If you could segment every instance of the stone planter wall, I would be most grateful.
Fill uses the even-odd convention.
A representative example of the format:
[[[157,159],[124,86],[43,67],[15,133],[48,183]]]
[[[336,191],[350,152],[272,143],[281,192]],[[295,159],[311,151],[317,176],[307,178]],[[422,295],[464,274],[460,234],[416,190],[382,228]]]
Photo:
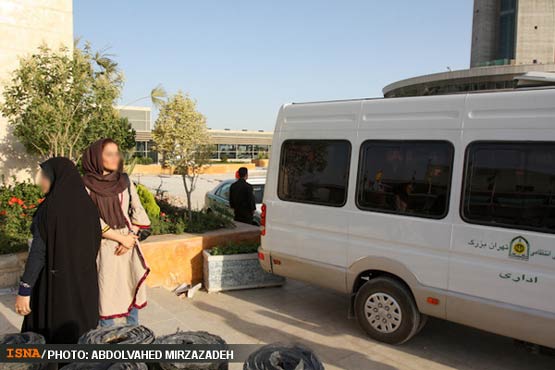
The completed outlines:
[[[151,287],[163,287],[171,290],[183,283],[195,284],[203,281],[203,263],[202,250],[232,242],[257,242],[261,239],[259,227],[238,223],[235,229],[222,229],[197,235],[193,234],[151,236],[140,246],[151,271],[145,283]]]
[[[151,287],[163,287],[171,290],[183,283],[195,284],[203,281],[203,261],[202,250],[232,242],[260,242],[260,232],[259,227],[238,223],[236,228],[230,229],[223,229],[200,234],[164,235],[152,236],[140,245],[151,271],[146,281],[147,285]],[[28,253],[21,252],[12,254],[0,255],[0,288],[8,288],[16,286],[23,272]]]
[[[133,173],[131,174],[138,175],[172,175],[174,172],[174,168],[168,167],[163,167],[157,164],[153,164],[147,165],[138,164],[133,167]]]
[[[18,283],[20,278],[24,271],[25,263],[28,256],[28,252],[18,252],[20,253],[15,253],[3,255],[0,255],[0,289],[9,288],[15,287]]]
[[[203,174],[219,174],[234,173],[241,167],[245,167],[250,170],[253,170],[257,167],[252,163],[216,163],[205,167],[200,171]]]
[[[282,277],[266,272],[260,266],[257,253],[248,254],[226,255],[221,255],[213,256],[206,250],[203,251],[204,265],[204,287],[210,292],[266,287],[283,285],[286,280]]]
[[[254,170],[257,166],[253,163],[216,163],[205,167],[200,171],[203,174],[219,174],[234,173],[241,167],[245,167],[250,170]],[[134,166],[132,174],[137,175],[173,175],[176,169],[168,167],[163,167],[160,165],[155,164],[147,165],[142,165],[138,164]]]

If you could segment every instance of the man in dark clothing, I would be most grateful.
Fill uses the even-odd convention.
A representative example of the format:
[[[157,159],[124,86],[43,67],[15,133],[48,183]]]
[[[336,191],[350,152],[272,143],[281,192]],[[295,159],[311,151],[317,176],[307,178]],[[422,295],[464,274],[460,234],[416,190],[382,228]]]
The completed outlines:
[[[229,196],[230,207],[234,210],[234,220],[240,222],[251,224],[253,224],[253,215],[256,208],[254,194],[252,186],[246,181],[248,178],[248,169],[242,166],[238,171],[239,179],[231,185]]]

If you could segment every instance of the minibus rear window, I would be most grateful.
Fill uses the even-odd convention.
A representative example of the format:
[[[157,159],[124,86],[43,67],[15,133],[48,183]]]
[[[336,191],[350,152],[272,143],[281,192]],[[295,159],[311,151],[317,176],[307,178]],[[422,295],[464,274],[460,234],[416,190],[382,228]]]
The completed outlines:
[[[348,141],[340,140],[287,140],[282,144],[278,185],[278,195],[281,200],[287,201],[340,207],[346,203],[350,160],[351,146]]]
[[[465,221],[472,223],[555,233],[555,143],[551,142],[473,142],[467,148],[465,170],[464,190],[462,202],[462,216]]]
[[[433,218],[442,218],[447,214],[454,148],[452,144],[446,141],[386,140],[370,140],[364,142],[361,147],[357,193],[357,204],[360,209],[379,212],[392,213],[409,216]]]

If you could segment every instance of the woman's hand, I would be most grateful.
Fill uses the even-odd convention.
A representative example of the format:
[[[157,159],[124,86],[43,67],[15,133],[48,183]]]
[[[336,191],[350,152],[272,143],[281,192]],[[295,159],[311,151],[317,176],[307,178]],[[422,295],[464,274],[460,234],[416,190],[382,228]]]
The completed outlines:
[[[122,235],[120,238],[119,242],[122,246],[127,248],[129,249],[135,246],[136,243],[138,239],[138,235],[128,234],[126,235]]]
[[[120,244],[117,248],[116,246],[115,255],[120,256],[124,254],[130,250],[132,248],[128,248]]]
[[[119,238],[119,242],[120,244],[116,247],[115,254],[115,255],[119,256],[124,254],[134,247],[138,239],[138,235],[129,234],[127,235],[123,235]]]
[[[15,312],[23,316],[27,315],[31,312],[30,305],[30,296],[23,296],[17,295],[15,305]]]

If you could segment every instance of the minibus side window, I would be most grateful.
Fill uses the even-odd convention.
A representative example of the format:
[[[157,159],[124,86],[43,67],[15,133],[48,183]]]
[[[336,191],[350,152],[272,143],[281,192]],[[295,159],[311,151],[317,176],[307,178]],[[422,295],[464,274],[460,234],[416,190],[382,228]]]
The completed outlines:
[[[461,216],[466,222],[488,225],[555,233],[555,143],[551,142],[474,142],[467,147]]]
[[[295,202],[340,207],[346,203],[350,160],[351,146],[349,142],[344,140],[287,140],[282,144],[278,184],[278,196],[281,200]]]
[[[363,143],[361,147],[357,193],[357,204],[360,209],[374,211],[429,218],[443,218],[447,214],[454,148],[451,143],[444,141],[416,141],[370,140]]]

